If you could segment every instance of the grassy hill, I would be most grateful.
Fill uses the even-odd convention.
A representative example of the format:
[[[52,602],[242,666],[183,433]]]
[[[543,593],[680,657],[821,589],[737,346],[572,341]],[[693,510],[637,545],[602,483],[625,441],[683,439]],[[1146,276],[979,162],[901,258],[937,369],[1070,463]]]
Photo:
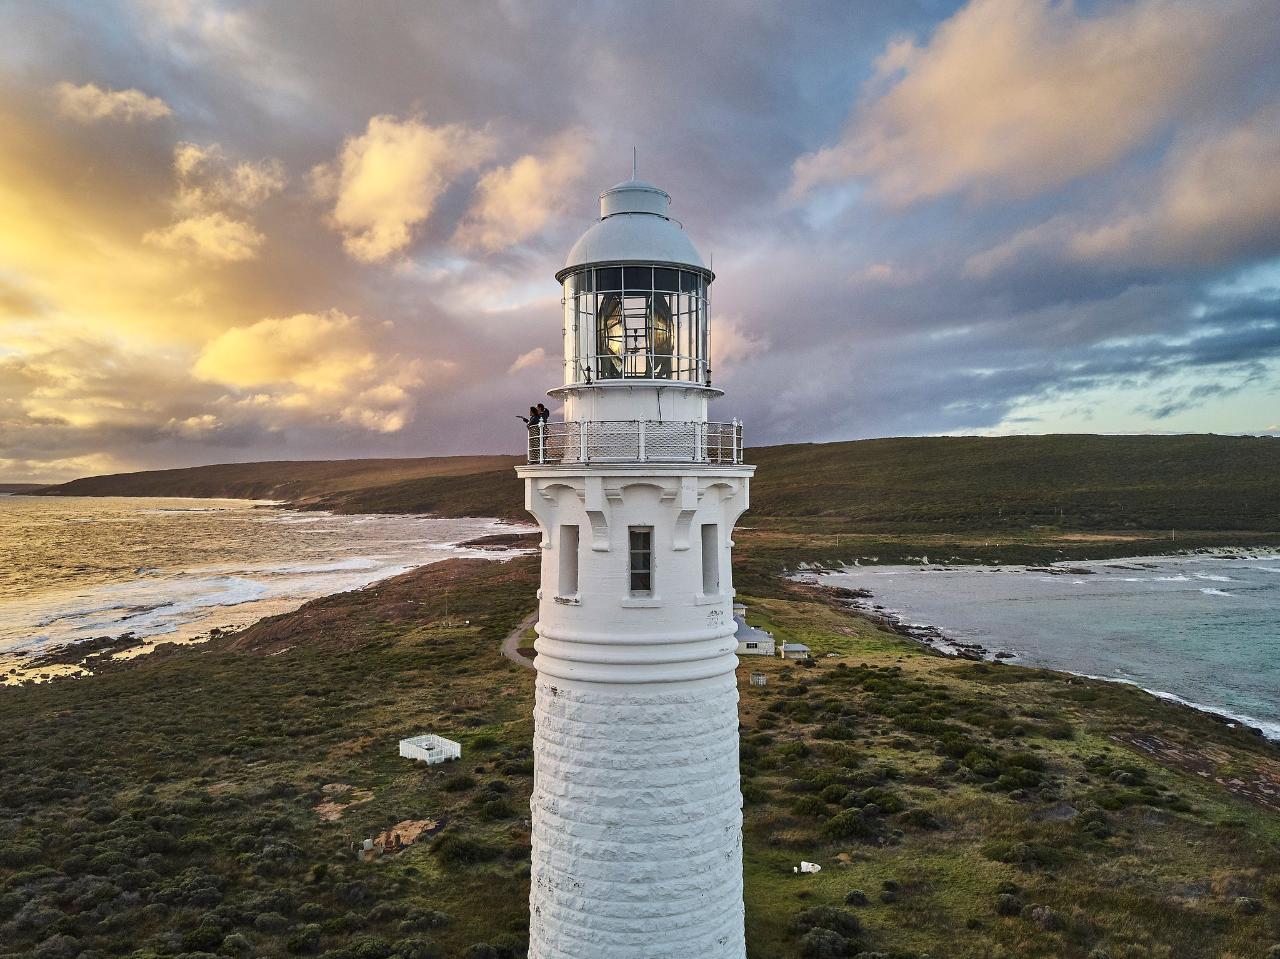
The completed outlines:
[[[901,533],[1052,526],[1069,530],[1199,530],[1280,532],[1280,440],[1259,437],[1050,435],[1022,437],[925,437],[763,447],[748,450],[748,460],[759,467],[752,489],[751,519],[777,517],[830,529],[892,530]],[[511,469],[517,457],[468,457],[233,464],[87,478],[43,490],[48,494],[222,496],[283,499],[301,506],[347,512],[426,512],[449,516],[482,514],[524,519],[521,488]]]
[[[827,444],[802,444],[754,449],[750,456],[760,469],[751,494],[754,515],[835,517],[857,525],[905,529],[938,526],[954,529],[1014,527],[1041,524],[1080,529],[1217,529],[1280,530],[1280,441],[1271,438],[1206,435],[1152,436],[1051,435],[1047,436],[898,438]]]
[[[458,456],[403,459],[370,459],[315,461],[278,461],[214,465],[87,477],[38,490],[39,495],[98,496],[154,496],[217,497],[284,500],[303,506],[322,496],[331,496],[372,489],[430,477],[451,477],[510,467],[519,460],[511,456]]]

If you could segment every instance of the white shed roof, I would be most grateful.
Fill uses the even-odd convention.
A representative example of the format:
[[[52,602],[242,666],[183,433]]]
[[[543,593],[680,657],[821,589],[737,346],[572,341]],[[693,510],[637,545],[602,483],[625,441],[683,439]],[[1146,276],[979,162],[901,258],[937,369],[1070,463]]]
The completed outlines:
[[[590,263],[629,261],[675,263],[705,268],[704,262],[681,225],[669,217],[670,196],[663,191],[643,181],[632,179],[619,184],[601,194],[601,219],[586,230],[571,249],[565,263],[565,269]]]

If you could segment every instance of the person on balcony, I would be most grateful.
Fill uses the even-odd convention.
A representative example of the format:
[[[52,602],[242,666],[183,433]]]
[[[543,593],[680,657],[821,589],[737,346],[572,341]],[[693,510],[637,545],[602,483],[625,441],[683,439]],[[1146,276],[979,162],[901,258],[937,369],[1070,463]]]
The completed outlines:
[[[549,422],[550,412],[541,402],[536,407],[536,411],[538,414],[541,422],[545,424]]]
[[[529,456],[531,462],[542,462],[542,425],[545,421],[544,414],[549,418],[549,412],[541,404],[529,407],[529,417],[524,417],[517,414],[527,426],[529,433]]]

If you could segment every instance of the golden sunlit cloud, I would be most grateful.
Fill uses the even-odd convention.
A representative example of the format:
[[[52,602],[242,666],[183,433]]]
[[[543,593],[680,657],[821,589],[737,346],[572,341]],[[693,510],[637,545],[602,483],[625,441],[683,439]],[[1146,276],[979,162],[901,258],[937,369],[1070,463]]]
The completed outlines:
[[[284,165],[277,160],[231,162],[218,144],[204,146],[181,142],[174,151],[174,167],[178,188],[173,204],[179,219],[169,226],[144,233],[143,241],[163,248],[225,262],[245,261],[254,258],[266,237],[242,216],[285,187]]]
[[[59,111],[62,115],[81,122],[95,122],[106,119],[115,119],[129,122],[139,120],[152,120],[168,116],[173,112],[161,98],[148,95],[137,89],[115,90],[103,89],[92,83],[77,86],[67,82],[60,82],[54,89]]]
[[[524,155],[510,165],[489,171],[479,180],[474,201],[455,235],[455,240],[465,248],[494,252],[522,242],[542,230],[554,214],[562,208],[568,191],[584,171],[586,136],[582,131],[574,131],[556,140],[546,156]]]
[[[1214,55],[1228,49],[1239,62],[1259,53],[1264,35],[1251,33],[1250,24],[1268,13],[1268,0],[1229,0],[1212,4],[1175,0],[1140,0],[1095,16],[1084,15],[1072,4],[1038,0],[975,0],[940,26],[925,47],[903,39],[890,44],[877,65],[877,84],[855,112],[840,143],[797,159],[794,168],[794,193],[801,195],[821,184],[866,176],[882,199],[905,204],[958,191],[982,195],[1029,194],[1104,167],[1142,144],[1181,107],[1217,64]]]
[[[231,218],[219,212],[188,217],[162,229],[149,231],[143,237],[145,242],[170,250],[194,253],[211,259],[231,262],[253,259],[265,238],[251,224]]]
[[[385,115],[372,117],[364,134],[346,139],[336,162],[317,166],[312,172],[312,188],[318,197],[335,201],[329,222],[342,234],[345,250],[355,258],[367,262],[379,261],[405,249],[412,241],[415,229],[430,216],[438,199],[457,176],[478,166],[492,154],[495,145],[488,134],[455,124],[433,127],[416,118],[401,120]]]
[[[250,325],[227,330],[204,347],[192,370],[197,378],[235,388],[241,394],[235,402],[255,407],[274,407],[291,414],[330,416],[380,433],[397,432],[412,418],[414,401],[410,389],[423,383],[423,363],[380,354],[370,344],[371,324],[333,309],[324,313],[264,319]]]

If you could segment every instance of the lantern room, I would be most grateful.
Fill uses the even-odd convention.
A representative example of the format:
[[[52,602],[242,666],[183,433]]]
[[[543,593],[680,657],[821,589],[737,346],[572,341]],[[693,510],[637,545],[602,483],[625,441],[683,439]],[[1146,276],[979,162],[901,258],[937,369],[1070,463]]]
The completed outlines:
[[[708,343],[708,295],[712,276],[680,224],[669,216],[670,196],[656,187],[633,178],[601,194],[601,218],[577,241],[557,278],[563,285],[565,387],[638,385],[638,380],[709,388]]]

